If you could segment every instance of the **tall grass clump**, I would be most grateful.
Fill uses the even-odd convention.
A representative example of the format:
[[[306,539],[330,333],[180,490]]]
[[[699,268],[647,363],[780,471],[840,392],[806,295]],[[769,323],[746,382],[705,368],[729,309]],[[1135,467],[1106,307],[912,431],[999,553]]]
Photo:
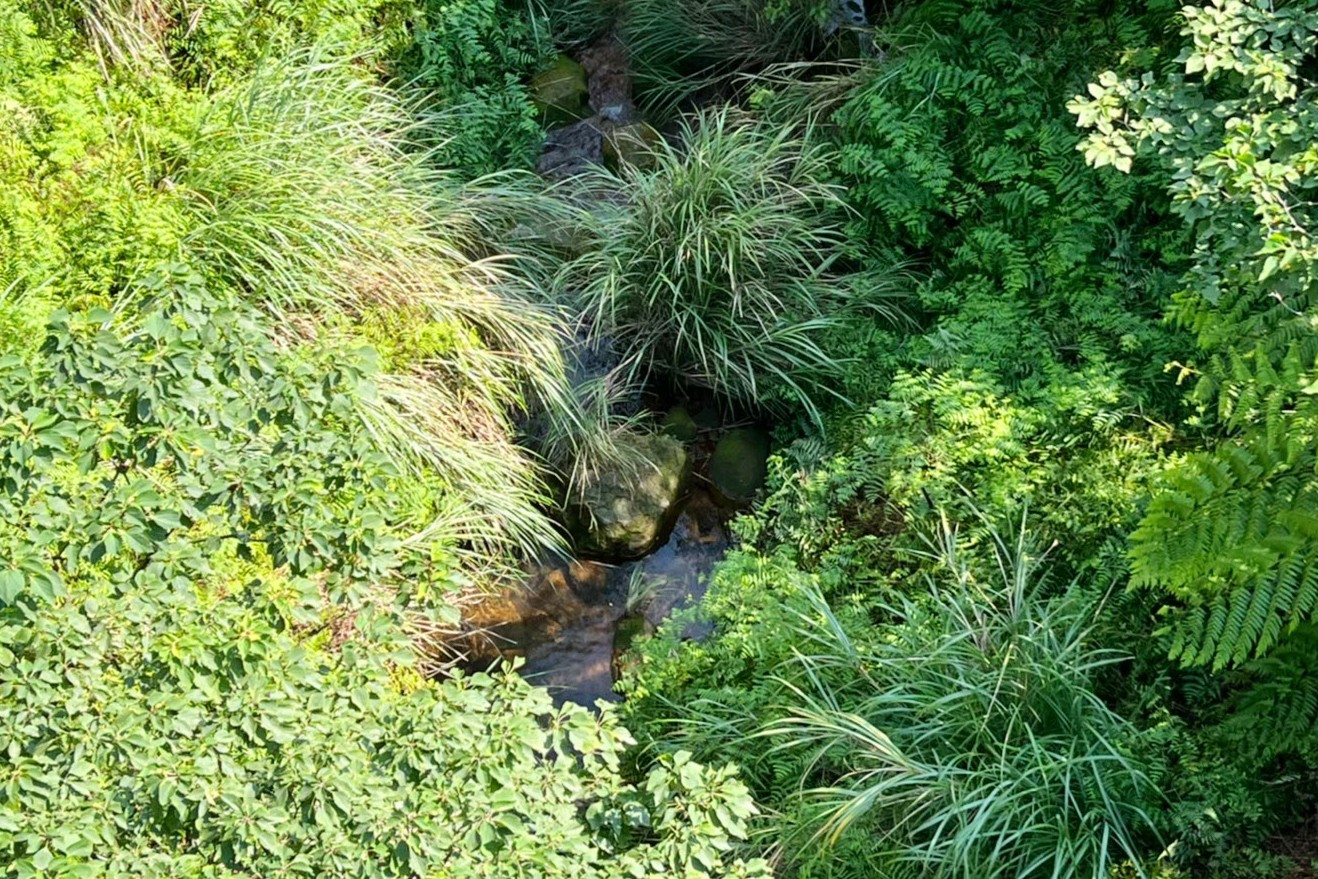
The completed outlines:
[[[568,287],[582,292],[581,313],[595,332],[611,338],[622,354],[622,370],[630,381],[659,375],[711,389],[726,401],[753,404],[778,394],[817,416],[821,393],[827,393],[846,365],[830,353],[826,338],[863,308],[892,314],[887,306],[894,291],[888,279],[845,275],[837,270],[844,246],[842,196],[828,181],[828,155],[800,132],[787,127],[766,127],[725,108],[683,121],[679,147],[664,142],[656,146],[652,171],[629,166],[617,173],[600,170],[599,189],[625,192],[625,202],[602,214],[595,246],[567,268]]]
[[[653,110],[673,106],[682,99],[732,73],[761,70],[777,63],[807,60],[821,41],[833,7],[827,0],[790,0],[769,3],[764,0],[627,0],[617,26],[632,62],[638,90]]]
[[[555,43],[562,46],[572,47],[588,44],[608,31],[622,13],[624,4],[619,0],[548,0],[532,7],[548,25]]]
[[[794,705],[762,732],[782,749],[809,752],[833,783],[804,793],[815,807],[810,825],[825,844],[867,833],[874,851],[886,853],[892,876],[1024,879],[1028,877],[1108,877],[1119,863],[1141,876],[1140,856],[1153,832],[1147,806],[1157,796],[1143,767],[1129,755],[1137,732],[1094,693],[1094,675],[1123,657],[1091,646],[1087,636],[1095,608],[1072,591],[1051,599],[1041,595],[1022,537],[1012,548],[995,536],[992,576],[983,581],[959,553],[950,529],[938,546],[938,565],[928,582],[929,594],[887,609],[898,622],[870,644],[853,643],[818,594],[812,598],[816,613],[798,655]]]
[[[185,202],[190,228],[182,242],[189,259],[215,281],[238,289],[273,312],[286,333],[306,338],[363,322],[367,315],[391,314],[385,332],[424,339],[423,343],[392,346],[371,338],[378,349],[409,347],[409,357],[386,363],[375,397],[363,400],[360,412],[381,444],[408,470],[429,469],[440,475],[468,512],[455,536],[481,535],[475,557],[488,559],[497,548],[520,553],[558,544],[558,532],[545,512],[547,499],[537,461],[511,441],[513,415],[541,405],[570,422],[580,414],[566,384],[560,346],[564,326],[554,313],[521,295],[507,261],[489,257],[488,226],[468,203],[473,188],[453,180],[408,146],[408,113],[394,96],[333,54],[309,50],[258,70],[250,79],[218,93],[206,108],[168,182]],[[502,198],[517,199],[519,192],[505,181]]]
[[[171,25],[174,11],[162,0],[42,0],[34,7],[46,17],[47,23],[58,28],[67,21],[75,21],[105,72],[113,65],[140,66],[151,64],[168,64],[162,45],[162,38]]]

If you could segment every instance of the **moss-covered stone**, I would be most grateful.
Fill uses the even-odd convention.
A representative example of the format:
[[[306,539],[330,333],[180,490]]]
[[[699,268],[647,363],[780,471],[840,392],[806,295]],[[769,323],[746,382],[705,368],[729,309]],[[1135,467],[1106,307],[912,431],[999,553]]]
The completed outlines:
[[[617,561],[633,559],[646,555],[664,540],[676,519],[677,506],[690,471],[690,462],[684,447],[670,436],[654,435],[629,439],[635,459],[632,465],[599,475],[569,499],[569,521],[578,551],[582,556]]]
[[[718,442],[709,462],[710,479],[721,498],[734,504],[741,504],[750,501],[762,486],[767,474],[767,461],[770,445],[768,434],[756,428],[743,428],[728,432]]]
[[[538,109],[549,124],[564,124],[578,119],[587,114],[586,102],[588,89],[585,71],[582,66],[565,55],[559,55],[553,65],[535,74],[531,81],[531,98]]]
[[[615,169],[630,165],[641,168],[651,168],[654,164],[653,152],[662,139],[658,131],[645,122],[635,122],[627,124],[605,126],[604,132],[603,153],[606,162]]]
[[[697,425],[685,407],[680,405],[672,408],[665,416],[661,423],[661,429],[664,434],[680,442],[687,443],[692,441],[696,438],[698,431]]]

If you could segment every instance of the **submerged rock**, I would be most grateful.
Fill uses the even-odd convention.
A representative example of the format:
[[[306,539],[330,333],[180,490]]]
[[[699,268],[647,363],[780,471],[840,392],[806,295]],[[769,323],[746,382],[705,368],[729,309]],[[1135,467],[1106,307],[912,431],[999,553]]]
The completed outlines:
[[[642,557],[663,542],[675,519],[684,486],[690,471],[690,461],[683,446],[671,437],[655,435],[632,439],[636,460],[632,466],[601,474],[581,489],[569,504],[569,518],[578,551],[583,556],[620,561]]]
[[[720,498],[735,505],[750,502],[763,484],[767,474],[767,459],[770,447],[768,433],[755,428],[742,428],[728,432],[719,440],[709,461],[709,476]]]
[[[536,172],[549,180],[563,180],[587,171],[591,165],[599,165],[603,159],[603,133],[597,119],[592,117],[549,132],[536,165]]]
[[[481,596],[463,611],[463,622],[469,634],[460,645],[471,662],[479,664],[496,660],[507,645],[531,643],[558,637],[565,626],[587,614],[605,596],[609,571],[603,566],[586,562],[572,561],[561,566],[542,568],[523,584],[511,585]]]

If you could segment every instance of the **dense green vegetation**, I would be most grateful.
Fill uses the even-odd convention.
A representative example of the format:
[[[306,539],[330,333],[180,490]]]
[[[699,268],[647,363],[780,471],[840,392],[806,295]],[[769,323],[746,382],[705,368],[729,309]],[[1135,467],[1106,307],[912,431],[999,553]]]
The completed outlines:
[[[830,0],[282,0],[0,0],[0,876],[720,877],[1280,877],[1308,875],[1318,854],[1318,322],[1318,5],[1309,0],[1109,3],[922,0],[860,8]],[[636,436],[659,426],[636,406],[692,397],[732,422],[776,424],[768,479],[701,599],[632,644],[616,707],[560,706],[508,666],[478,672],[457,663],[471,603],[512,583],[528,556],[565,550],[564,510],[598,474],[638,467]],[[536,75],[604,38],[622,45],[630,82],[598,116],[607,161],[551,186],[530,172],[549,126]],[[630,97],[653,126],[619,150]],[[606,366],[583,375],[581,339]]]

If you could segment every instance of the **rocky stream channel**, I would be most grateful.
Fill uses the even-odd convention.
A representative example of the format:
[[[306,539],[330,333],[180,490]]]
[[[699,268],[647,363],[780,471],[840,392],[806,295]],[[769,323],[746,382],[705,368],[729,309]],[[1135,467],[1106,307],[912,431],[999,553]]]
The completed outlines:
[[[631,438],[636,465],[597,476],[566,505],[566,523],[578,558],[528,565],[526,581],[487,597],[463,614],[474,636],[468,639],[468,666],[480,668],[502,659],[522,657],[521,674],[548,688],[556,700],[592,705],[598,700],[617,700],[613,687],[628,648],[638,635],[652,632],[669,614],[701,598],[709,573],[728,547],[726,520],[749,502],[764,480],[769,443],[767,432],[745,424],[730,424],[710,402],[650,399],[648,409],[658,412],[653,433]],[[533,79],[533,95],[550,127],[536,169],[541,176],[564,185],[593,165],[643,164],[661,134],[642,119],[632,99],[631,76],[621,44],[610,35],[579,51],[576,58],[562,56]],[[609,345],[585,328],[566,355],[575,382],[598,380],[618,365],[608,354]],[[688,637],[706,634],[693,626]]]
[[[613,689],[634,638],[651,632],[672,613],[697,601],[704,594],[709,573],[728,547],[727,519],[747,504],[764,480],[769,435],[756,427],[700,427],[679,404],[664,418],[663,431],[645,443],[672,453],[658,455],[647,465],[602,477],[585,491],[583,505],[568,517],[580,558],[546,561],[528,566],[525,581],[487,598],[467,612],[467,622],[479,631],[470,664],[480,668],[500,659],[522,658],[521,674],[533,682],[548,688],[557,703],[570,701],[589,706],[599,700],[616,701]],[[695,623],[683,635],[697,639],[708,631]]]

